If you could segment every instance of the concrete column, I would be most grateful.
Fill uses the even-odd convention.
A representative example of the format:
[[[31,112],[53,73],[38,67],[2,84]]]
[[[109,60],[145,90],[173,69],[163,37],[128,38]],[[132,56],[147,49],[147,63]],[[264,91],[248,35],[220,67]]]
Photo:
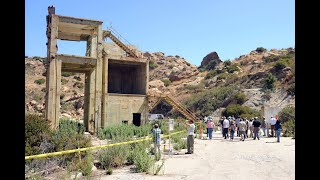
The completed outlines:
[[[48,38],[47,46],[48,45],[47,49],[48,53],[47,62],[48,63],[46,81],[47,81],[46,86],[46,96],[45,111],[46,119],[50,122],[50,126],[54,129],[58,127],[59,123],[59,117],[55,117],[57,116],[56,110],[60,111],[56,107],[57,101],[56,103],[57,98],[55,98],[55,97],[57,93],[57,69],[56,65],[57,59],[56,61],[57,49],[58,27],[59,18],[55,15],[50,15],[49,18],[48,30],[49,30],[47,38]],[[60,100],[58,103],[60,104]],[[61,67],[60,70],[61,72]]]
[[[103,58],[103,62],[102,79],[102,103],[101,120],[101,126],[105,128],[108,123],[107,122],[107,109],[108,91],[108,59],[107,54],[104,54]]]

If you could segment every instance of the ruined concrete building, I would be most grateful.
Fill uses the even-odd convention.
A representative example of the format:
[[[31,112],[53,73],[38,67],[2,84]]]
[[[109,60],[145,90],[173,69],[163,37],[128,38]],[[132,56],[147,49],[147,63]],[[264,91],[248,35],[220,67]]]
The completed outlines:
[[[149,76],[149,61],[143,58],[131,47],[121,42],[114,34],[111,30],[102,30],[102,21],[93,20],[57,15],[54,7],[48,7],[47,24],[47,56],[46,67],[47,71],[46,82],[46,103],[45,116],[51,123],[51,128],[56,128],[59,124],[60,106],[61,72],[68,72],[85,73],[84,122],[87,131],[93,134],[97,132],[100,127],[104,127],[109,124],[121,122],[138,125],[145,123],[147,118],[148,106],[147,96]],[[63,54],[58,54],[57,39],[72,41],[87,41],[86,56],[79,56]],[[125,54],[110,53],[110,45],[103,40],[109,38],[122,49]]]

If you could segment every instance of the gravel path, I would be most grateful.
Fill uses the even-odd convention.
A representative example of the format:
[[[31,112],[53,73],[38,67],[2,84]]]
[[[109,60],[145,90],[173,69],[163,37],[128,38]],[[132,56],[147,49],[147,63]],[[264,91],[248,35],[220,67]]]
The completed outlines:
[[[213,140],[195,140],[195,153],[191,155],[165,155],[165,164],[163,174],[158,175],[156,176],[143,173],[131,173],[129,167],[114,170],[112,175],[102,175],[93,179],[108,180],[122,180],[126,179],[135,180],[160,180],[165,179],[174,180],[178,179],[191,180],[209,179],[220,180],[271,180],[291,180],[295,179],[295,140],[291,138],[281,137],[281,143],[276,143],[276,138],[269,138],[263,137],[259,140],[248,139],[243,142],[237,137],[232,141],[223,139],[220,131],[218,131],[213,133]]]

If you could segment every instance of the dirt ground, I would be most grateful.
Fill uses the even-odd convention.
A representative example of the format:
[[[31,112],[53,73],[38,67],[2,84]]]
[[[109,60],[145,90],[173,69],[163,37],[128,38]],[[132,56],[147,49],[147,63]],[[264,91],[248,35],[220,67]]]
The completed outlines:
[[[276,143],[276,138],[261,137],[260,140],[247,139],[243,142],[239,141],[239,137],[235,137],[233,141],[223,139],[220,131],[218,131],[213,133],[213,140],[205,140],[195,139],[195,150],[194,154],[183,154],[187,150],[182,150],[180,155],[164,155],[165,163],[163,171],[158,175],[151,175],[143,173],[134,173],[130,172],[130,167],[123,168],[114,170],[112,175],[98,175],[92,179],[107,180],[160,180],[165,179],[174,180],[178,179],[193,180],[197,179],[232,180],[271,180],[291,180],[295,179],[295,140],[289,137],[281,137],[280,143]]]

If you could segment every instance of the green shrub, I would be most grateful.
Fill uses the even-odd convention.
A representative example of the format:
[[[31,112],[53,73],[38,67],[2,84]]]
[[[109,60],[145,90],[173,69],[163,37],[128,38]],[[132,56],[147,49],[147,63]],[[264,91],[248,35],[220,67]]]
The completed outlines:
[[[237,64],[232,64],[234,65],[231,65],[227,67],[227,71],[228,73],[232,73],[239,70],[239,67],[238,69]]]
[[[192,65],[188,62],[186,62],[186,65],[188,66]]]
[[[293,96],[295,95],[295,83],[293,84],[291,84],[287,90],[287,94]]]
[[[279,112],[279,121],[280,119],[282,123],[284,123],[288,121],[295,121],[295,107],[291,106],[288,106],[284,108]]]
[[[205,77],[205,79],[209,79],[217,75],[217,71],[216,70],[213,70],[209,71],[209,72]]]
[[[148,124],[141,126],[137,126],[130,124],[114,124],[98,130],[98,135],[99,139],[109,139],[116,140],[121,139],[121,140],[129,138],[132,138],[133,136],[142,137],[147,136],[150,134],[151,126]]]
[[[279,71],[285,68],[286,66],[285,62],[284,62],[280,60],[277,62],[276,62],[275,66],[274,66],[276,71],[278,72]]]
[[[168,68],[171,69],[174,67],[171,63],[169,66],[168,64]]]
[[[283,134],[284,137],[295,137],[295,121],[293,120],[289,120],[282,124]]]
[[[231,65],[231,61],[229,60],[227,60],[223,62],[224,66],[226,67]]]
[[[242,104],[246,101],[247,101],[247,99],[246,95],[240,92],[239,92],[235,94],[232,99],[233,99],[234,102],[241,105]]]
[[[98,156],[101,163],[102,167],[106,169],[112,167],[118,167],[122,166],[126,162],[129,151],[130,150],[128,146],[126,145],[122,145],[118,146],[115,146],[104,149],[100,151]]]
[[[256,52],[261,53],[266,51],[268,50],[262,47],[258,47],[256,50]]]
[[[184,103],[187,108],[192,110],[196,112],[197,113],[208,116],[218,108],[222,106],[225,100],[225,99],[230,98],[234,91],[237,89],[235,85],[228,85],[230,86],[223,87],[219,87],[212,89],[206,90],[203,92],[195,94],[192,95],[185,100]]]
[[[271,90],[275,88],[276,77],[269,72],[267,75],[267,76],[264,82],[264,87],[262,88],[266,89],[270,89]]]
[[[68,81],[67,79],[66,79],[61,78],[61,84],[64,85],[69,82]]]
[[[75,166],[76,171],[77,170],[80,170],[84,176],[88,176],[91,175],[92,171],[93,163],[93,156],[91,152],[87,152],[87,154],[84,159],[82,159],[78,162],[77,163]]]
[[[226,79],[227,79],[228,75],[229,74],[223,73],[222,73],[217,76],[217,80]]]
[[[151,165],[152,167],[153,161],[149,154],[144,150],[139,150],[138,152],[137,150],[136,156],[134,158],[134,164],[136,168],[136,171],[139,172],[146,172],[150,169]]]
[[[149,62],[149,66],[150,70],[152,70],[158,67],[158,65],[154,62],[156,61],[150,60]]]
[[[171,83],[172,82],[168,79],[162,79],[161,81],[164,83],[165,87],[169,86]]]
[[[227,106],[227,107],[223,112],[222,110],[222,115],[228,117],[228,116],[243,117],[251,118],[256,116],[260,116],[259,111],[257,111],[246,106],[242,106],[238,104],[231,104]]]
[[[45,79],[41,78],[41,79],[36,80],[33,82],[40,85],[45,83]]]
[[[271,55],[267,57],[264,57],[263,59],[265,63],[268,63],[277,61],[281,58],[280,57],[275,55]]]
[[[52,148],[45,149],[40,145],[45,142],[51,141],[52,132],[49,125],[49,121],[45,120],[46,119],[42,116],[37,115],[33,114],[27,114],[25,117],[25,156],[35,155],[38,154],[42,153],[51,152]]]
[[[63,72],[60,74],[64,77],[69,77],[73,75],[75,75],[75,73],[71,72]]]

